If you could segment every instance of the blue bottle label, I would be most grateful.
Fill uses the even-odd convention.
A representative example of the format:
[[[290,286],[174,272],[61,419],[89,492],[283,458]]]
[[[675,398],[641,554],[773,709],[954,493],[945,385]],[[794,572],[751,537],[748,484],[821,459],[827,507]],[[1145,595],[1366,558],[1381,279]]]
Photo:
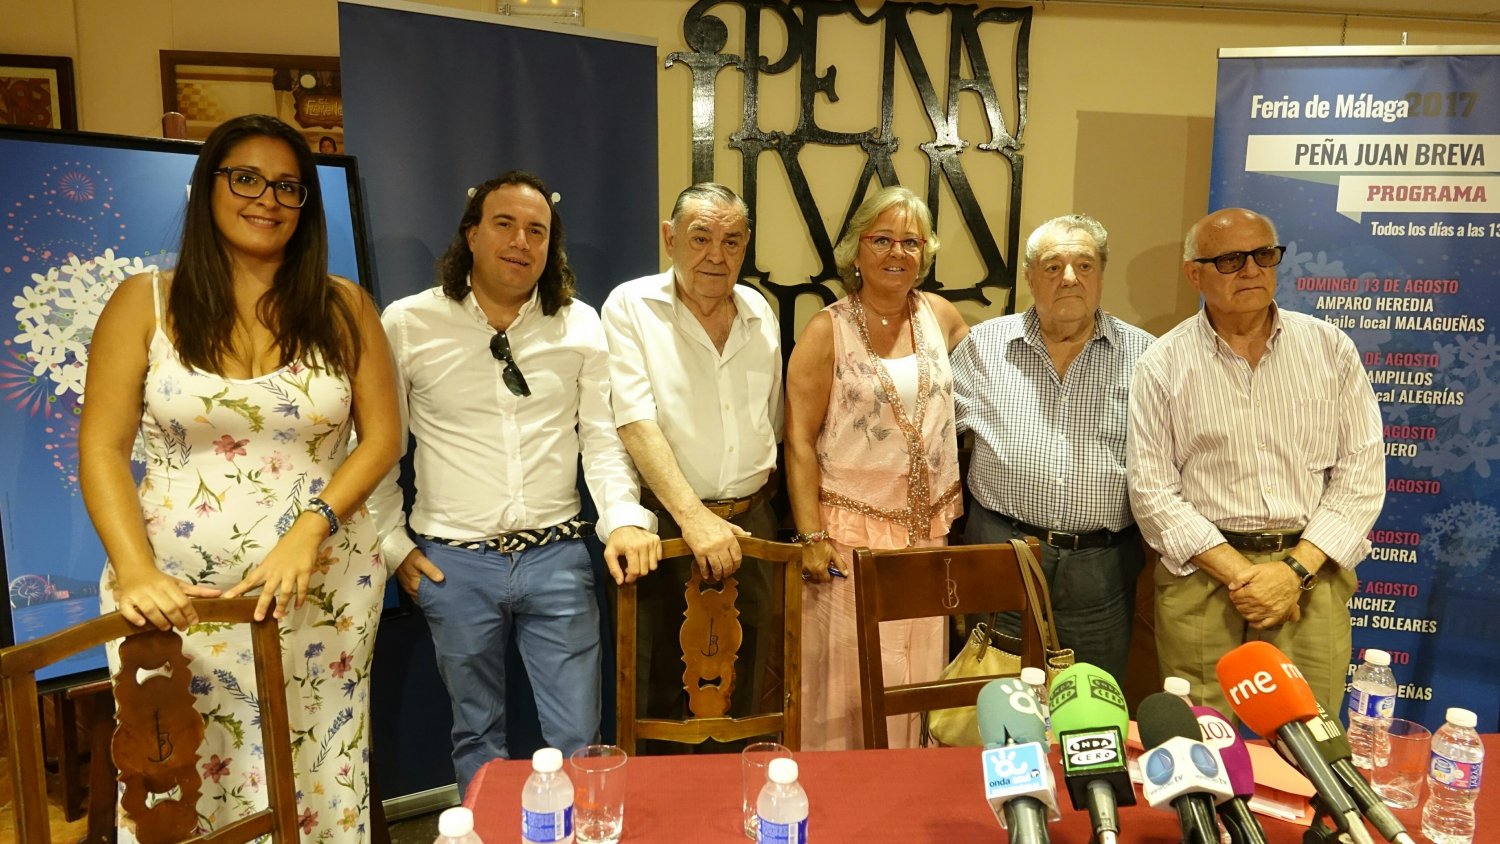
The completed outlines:
[[[1354,687],[1349,694],[1349,710],[1358,715],[1383,719],[1393,716],[1396,696],[1392,695],[1380,695]]]
[[[573,807],[570,805],[564,809],[553,812],[536,812],[522,809],[522,840],[529,842],[552,842],[563,841],[573,834]]]
[[[1478,790],[1482,777],[1482,762],[1465,762],[1451,759],[1433,750],[1430,757],[1429,777],[1434,781],[1461,790]]]
[[[808,822],[806,818],[794,823],[774,823],[761,816],[758,820],[758,831],[757,840],[758,844],[807,844],[807,832]]]

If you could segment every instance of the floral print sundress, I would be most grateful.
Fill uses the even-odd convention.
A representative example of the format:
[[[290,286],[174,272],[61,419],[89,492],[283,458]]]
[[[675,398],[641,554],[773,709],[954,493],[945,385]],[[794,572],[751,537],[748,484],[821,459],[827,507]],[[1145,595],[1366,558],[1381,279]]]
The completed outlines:
[[[232,379],[185,367],[163,328],[161,280],[154,278],[157,326],[150,344],[137,458],[143,447],[146,472],[137,490],[159,569],[184,581],[226,589],[238,583],[270,550],[311,498],[321,492],[345,457],[353,425],[350,380],[299,362],[254,379]],[[364,842],[369,832],[370,667],[387,574],[378,553],[375,525],[363,507],[321,546],[307,601],[282,619],[280,636],[290,716],[297,801],[303,842]],[[190,659],[195,706],[205,719],[205,740],[199,751],[203,788],[198,805],[200,832],[215,829],[266,806],[257,696],[248,627],[201,623],[186,631],[183,650]],[[101,612],[114,611],[114,570],[107,564],[101,580]],[[119,670],[117,648],[107,649],[112,672]],[[121,820],[120,841],[136,841]]]

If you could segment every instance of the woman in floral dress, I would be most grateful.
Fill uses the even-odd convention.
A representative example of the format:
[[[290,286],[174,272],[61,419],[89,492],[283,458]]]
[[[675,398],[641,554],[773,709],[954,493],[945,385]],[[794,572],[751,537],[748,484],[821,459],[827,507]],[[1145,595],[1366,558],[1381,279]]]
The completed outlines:
[[[200,830],[213,830],[266,805],[257,697],[274,691],[256,689],[248,628],[196,623],[189,599],[259,592],[257,617],[271,612],[280,624],[303,841],[364,842],[369,830],[369,670],[386,575],[364,499],[400,455],[399,428],[389,351],[373,303],[355,284],[328,276],[326,230],[316,169],[307,145],[293,128],[270,116],[246,116],[224,123],[207,139],[193,172],[176,272],[140,274],[122,282],[99,319],[92,343],[79,441],[84,500],[110,560],[101,579],[101,609],[121,611],[133,624],[182,629],[193,675],[191,687],[207,728],[198,763],[204,780],[198,808]],[[131,456],[139,435],[147,470],[138,486],[132,478]],[[351,431],[358,431],[358,447],[347,448]],[[122,840],[134,840],[123,820]]]
[[[967,333],[967,325],[951,303],[916,288],[931,267],[938,247],[927,206],[909,189],[893,185],[863,201],[833,253],[847,296],[814,315],[793,349],[787,372],[786,459],[793,516],[805,547],[802,658],[802,748],[806,750],[863,748],[854,598],[853,548],[891,549],[945,544],[949,526],[961,511],[952,384],[948,353]],[[881,629],[883,671],[888,685],[935,680],[945,660],[942,618],[884,622]],[[916,715],[888,718],[889,746],[912,746],[920,733]],[[829,566],[835,566],[846,576],[831,578]]]

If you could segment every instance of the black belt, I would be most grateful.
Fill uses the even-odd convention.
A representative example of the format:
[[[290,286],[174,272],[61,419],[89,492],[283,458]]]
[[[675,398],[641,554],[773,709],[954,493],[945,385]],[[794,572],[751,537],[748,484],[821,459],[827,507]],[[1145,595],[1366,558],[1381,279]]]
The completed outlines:
[[[449,539],[423,534],[417,534],[422,539],[442,545],[470,550],[489,550],[504,553],[516,553],[564,540],[577,539],[594,535],[594,524],[577,518],[546,528],[515,531],[490,539],[470,540]]]
[[[1221,530],[1222,535],[1230,546],[1242,552],[1259,553],[1270,553],[1293,548],[1301,538],[1303,531],[1287,532],[1237,532]]]
[[[1064,550],[1077,550],[1110,547],[1118,542],[1124,532],[1116,533],[1105,529],[1084,533],[1074,533],[1057,530],[1051,530],[1028,524],[1012,517],[994,511],[990,511],[1024,535],[1034,536],[1043,543]]]

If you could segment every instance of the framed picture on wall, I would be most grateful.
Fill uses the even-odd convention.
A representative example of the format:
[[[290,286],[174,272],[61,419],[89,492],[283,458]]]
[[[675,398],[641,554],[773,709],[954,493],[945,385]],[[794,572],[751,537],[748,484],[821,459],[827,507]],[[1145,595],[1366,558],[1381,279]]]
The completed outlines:
[[[72,62],[72,58],[0,53],[0,124],[45,128],[76,130],[77,124]]]
[[[187,139],[202,140],[223,121],[239,115],[257,113],[275,115],[299,130],[315,153],[342,153],[344,149],[340,63],[336,57],[164,50],[160,52],[163,111],[182,113],[187,121]]]

